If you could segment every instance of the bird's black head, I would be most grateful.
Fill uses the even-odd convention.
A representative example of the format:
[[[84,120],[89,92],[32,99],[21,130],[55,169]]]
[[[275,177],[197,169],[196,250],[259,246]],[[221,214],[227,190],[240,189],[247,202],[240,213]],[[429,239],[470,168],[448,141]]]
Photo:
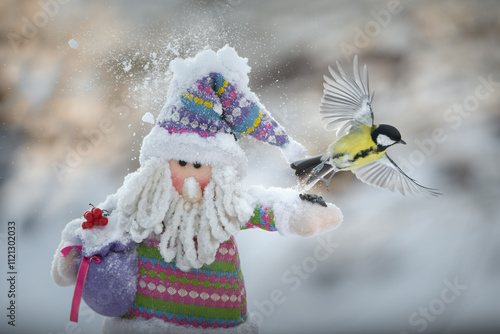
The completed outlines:
[[[400,132],[394,127],[390,125],[385,124],[381,124],[375,128],[371,133],[372,139],[377,145],[379,150],[382,151],[386,150],[389,147],[397,143],[406,144],[401,138]]]

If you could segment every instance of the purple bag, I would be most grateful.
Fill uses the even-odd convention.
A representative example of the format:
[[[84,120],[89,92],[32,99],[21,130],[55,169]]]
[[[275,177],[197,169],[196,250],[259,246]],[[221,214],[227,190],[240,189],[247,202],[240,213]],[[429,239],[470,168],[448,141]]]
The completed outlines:
[[[98,263],[91,260],[87,273],[83,290],[83,299],[90,308],[101,315],[115,317],[123,315],[128,312],[133,305],[136,297],[138,273],[138,264],[136,247],[132,244],[125,246],[119,242],[115,242],[105,247],[91,256],[97,256],[102,260]]]

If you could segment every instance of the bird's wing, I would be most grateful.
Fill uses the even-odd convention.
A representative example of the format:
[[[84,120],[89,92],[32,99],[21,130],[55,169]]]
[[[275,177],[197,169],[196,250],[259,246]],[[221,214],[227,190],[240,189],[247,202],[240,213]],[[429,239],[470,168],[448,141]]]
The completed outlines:
[[[373,97],[373,93],[370,97],[368,78],[368,72],[365,64],[363,71],[363,77],[361,77],[358,65],[358,59],[356,55],[353,64],[353,68],[354,78],[350,77],[344,70],[337,60],[337,65],[340,75],[338,74],[329,66],[329,70],[333,78],[325,76],[324,91],[320,106],[320,111],[323,121],[326,121],[326,130],[333,130],[337,129],[337,136],[341,136],[348,133],[351,129],[362,125],[373,126],[373,115],[370,104]]]
[[[386,153],[382,157],[362,167],[352,170],[356,177],[367,184],[392,191],[397,190],[403,195],[410,194],[428,196],[435,196],[442,195],[435,189],[425,187],[419,184],[415,180],[404,173]]]

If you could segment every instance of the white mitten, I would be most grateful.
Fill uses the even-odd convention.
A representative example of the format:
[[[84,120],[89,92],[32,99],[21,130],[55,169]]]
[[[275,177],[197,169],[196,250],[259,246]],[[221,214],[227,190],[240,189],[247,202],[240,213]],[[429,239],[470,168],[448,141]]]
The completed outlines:
[[[302,236],[310,236],[332,230],[336,228],[341,224],[343,217],[341,210],[333,204],[329,203],[325,207],[317,203],[312,203],[303,200],[301,204],[290,218],[290,232]]]
[[[54,256],[53,263],[52,261],[51,275],[53,279],[56,284],[63,287],[68,286],[75,285],[80,261],[80,251],[77,249],[73,249],[64,257],[61,252],[62,249],[68,246],[74,246],[74,243],[70,242],[66,240],[62,240],[59,245]]]

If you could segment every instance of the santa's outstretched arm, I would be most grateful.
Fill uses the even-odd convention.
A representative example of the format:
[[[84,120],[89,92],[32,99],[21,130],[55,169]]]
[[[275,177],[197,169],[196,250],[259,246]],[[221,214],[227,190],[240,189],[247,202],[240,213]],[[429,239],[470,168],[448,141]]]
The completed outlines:
[[[265,188],[261,186],[255,186],[248,189],[248,193],[253,200],[255,209],[253,215],[247,223],[242,227],[243,229],[254,228],[260,228],[271,231],[277,231],[283,235],[291,235],[310,236],[332,230],[336,228],[342,223],[343,217],[341,210],[335,205],[330,203],[326,203],[319,197],[312,195],[305,196],[292,189],[274,188]]]

